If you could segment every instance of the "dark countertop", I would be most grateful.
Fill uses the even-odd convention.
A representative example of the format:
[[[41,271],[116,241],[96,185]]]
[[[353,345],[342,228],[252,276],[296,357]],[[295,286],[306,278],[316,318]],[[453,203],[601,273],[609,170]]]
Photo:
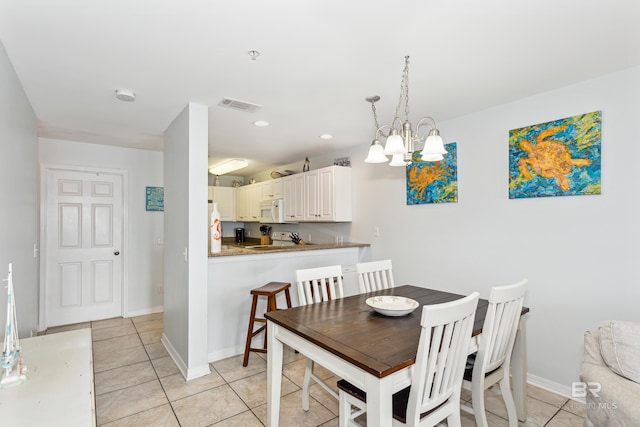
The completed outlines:
[[[248,255],[265,254],[287,252],[294,252],[314,250],[366,247],[371,245],[367,243],[361,243],[347,242],[339,245],[333,244],[308,244],[292,246],[265,246],[254,248],[250,247],[260,245],[259,239],[247,239],[247,241],[241,244],[236,244],[231,237],[229,241],[224,237],[221,252],[214,254],[209,254],[210,258],[227,256]]]

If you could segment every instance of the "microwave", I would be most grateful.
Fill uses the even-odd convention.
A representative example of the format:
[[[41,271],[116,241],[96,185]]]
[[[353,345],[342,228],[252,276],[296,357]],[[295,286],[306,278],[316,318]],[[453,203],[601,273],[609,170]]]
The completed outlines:
[[[270,200],[264,200],[260,202],[260,223],[285,223],[284,206],[283,199],[272,199]]]

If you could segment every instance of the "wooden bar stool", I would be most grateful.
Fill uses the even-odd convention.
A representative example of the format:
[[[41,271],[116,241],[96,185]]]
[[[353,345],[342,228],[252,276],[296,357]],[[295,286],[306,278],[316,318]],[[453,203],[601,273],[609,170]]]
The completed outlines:
[[[243,367],[248,366],[249,352],[252,351],[262,353],[267,353],[267,341],[266,324],[267,320],[264,318],[256,318],[256,309],[259,296],[267,296],[267,303],[266,312],[277,310],[276,296],[284,290],[285,293],[287,308],[292,308],[289,288],[291,287],[291,283],[281,282],[270,282],[256,289],[254,289],[250,292],[253,297],[248,329],[245,349],[244,354]],[[251,347],[252,338],[264,330],[264,339],[263,348],[255,348]],[[264,324],[257,329],[253,331],[255,322]]]

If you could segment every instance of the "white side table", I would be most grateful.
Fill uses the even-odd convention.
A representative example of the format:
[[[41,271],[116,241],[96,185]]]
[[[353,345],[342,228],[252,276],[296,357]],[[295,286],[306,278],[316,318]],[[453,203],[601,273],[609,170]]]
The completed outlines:
[[[19,340],[23,351],[23,363],[28,367],[27,382],[0,390],[0,420],[2,425],[27,426],[96,426],[94,390],[91,328],[70,331]]]

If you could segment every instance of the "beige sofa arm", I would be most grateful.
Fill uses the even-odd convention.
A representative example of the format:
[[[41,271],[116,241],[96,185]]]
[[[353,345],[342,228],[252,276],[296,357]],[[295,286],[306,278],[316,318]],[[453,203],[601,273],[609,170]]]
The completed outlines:
[[[595,331],[585,332],[584,349],[584,359],[580,374],[580,380],[585,383],[599,383],[600,389],[590,386],[587,390],[586,402],[587,406],[587,419],[594,426],[631,426],[640,425],[640,385],[621,376],[610,370],[604,362],[600,354],[599,341],[599,334]]]

